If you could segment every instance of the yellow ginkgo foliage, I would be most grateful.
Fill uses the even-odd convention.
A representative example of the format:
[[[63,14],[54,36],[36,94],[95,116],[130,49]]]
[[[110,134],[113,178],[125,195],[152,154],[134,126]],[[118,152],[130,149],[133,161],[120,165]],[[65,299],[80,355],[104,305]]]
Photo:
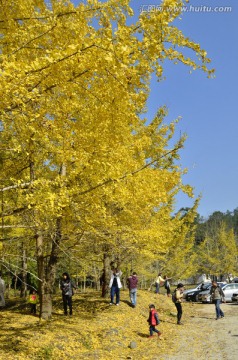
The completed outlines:
[[[180,225],[179,219],[171,220],[175,196],[181,190],[191,195],[191,188],[183,186],[181,179],[183,172],[176,163],[185,138],[176,143],[172,142],[176,122],[164,125],[165,108],[160,109],[154,120],[149,124],[144,115],[150,87],[150,79],[154,72],[162,80],[164,60],[179,61],[194,69],[202,69],[210,76],[213,72],[207,68],[208,58],[200,46],[187,38],[172,24],[181,12],[182,1],[162,1],[163,12],[142,13],[134,23],[129,0],[119,1],[111,0],[102,2],[95,0],[80,3],[76,7],[69,1],[53,0],[49,1],[37,0],[8,1],[2,0],[0,10],[0,76],[1,80],[0,101],[1,172],[3,176],[2,228],[12,229],[4,239],[7,247],[7,238],[18,237],[20,227],[31,239],[32,253],[36,252],[40,292],[42,317],[51,317],[51,299],[57,264],[60,256],[79,246],[82,256],[89,256],[89,249],[102,260],[105,256],[123,258],[128,253],[154,254],[155,240],[162,254],[172,241],[172,235]],[[190,48],[191,58],[185,56],[183,49]],[[175,11],[166,11],[169,5]],[[32,245],[36,238],[36,250]]]
[[[237,271],[237,259],[238,249],[233,229],[228,229],[226,225],[222,222],[217,228],[215,234],[207,234],[203,242],[198,246],[197,255],[200,270],[207,274],[215,275],[219,277],[220,276],[236,273]]]

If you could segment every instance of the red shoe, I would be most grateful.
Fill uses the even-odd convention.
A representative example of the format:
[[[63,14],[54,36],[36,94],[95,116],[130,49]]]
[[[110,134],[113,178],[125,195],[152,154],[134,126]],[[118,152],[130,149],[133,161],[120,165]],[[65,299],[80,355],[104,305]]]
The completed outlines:
[[[158,336],[162,336],[160,335],[163,333],[159,332],[157,334]]]

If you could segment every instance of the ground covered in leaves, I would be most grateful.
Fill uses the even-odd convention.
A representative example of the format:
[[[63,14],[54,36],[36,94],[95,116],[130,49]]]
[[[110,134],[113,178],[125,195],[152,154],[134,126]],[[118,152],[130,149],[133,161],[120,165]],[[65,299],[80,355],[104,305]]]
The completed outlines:
[[[138,304],[136,308],[132,308],[129,302],[128,291],[121,291],[121,301],[119,306],[109,305],[109,299],[102,299],[99,293],[92,291],[85,293],[78,292],[73,298],[73,308],[74,312],[72,317],[63,315],[62,306],[60,295],[55,296],[53,316],[51,321],[42,321],[36,316],[30,314],[28,304],[18,298],[11,298],[7,300],[7,307],[0,312],[0,359],[17,360],[26,359],[37,360],[75,359],[103,360],[116,359],[121,360],[125,359],[140,360],[174,359],[181,358],[181,352],[186,347],[187,354],[186,359],[192,359],[191,348],[197,354],[196,358],[200,359],[202,344],[206,344],[212,352],[212,347],[208,340],[212,337],[216,338],[216,327],[214,317],[214,309],[202,305],[183,303],[184,315],[184,326],[177,326],[176,321],[176,314],[175,307],[170,298],[162,294],[158,296],[151,292],[138,290]],[[148,315],[148,307],[150,303],[154,303],[159,313],[161,322],[158,328],[163,333],[161,337],[156,336],[151,339],[147,339],[149,334],[147,321]],[[199,317],[203,310],[210,311],[209,315]]]
[[[132,308],[129,302],[128,291],[121,291],[121,301],[119,306],[109,305],[109,299],[102,299],[99,293],[92,291],[85,293],[78,292],[73,298],[73,317],[63,316],[61,297],[55,296],[53,316],[51,321],[43,321],[30,314],[28,305],[22,300],[16,298],[7,300],[7,306],[0,314],[1,331],[0,336],[0,359],[47,359],[113,359],[156,359],[157,354],[166,351],[167,343],[177,330],[174,305],[171,300],[164,295],[156,295],[151,292],[138,290],[138,304],[136,308]],[[163,334],[160,339],[156,337],[148,340],[148,307],[149,303],[154,303],[159,313],[161,321],[159,328]]]

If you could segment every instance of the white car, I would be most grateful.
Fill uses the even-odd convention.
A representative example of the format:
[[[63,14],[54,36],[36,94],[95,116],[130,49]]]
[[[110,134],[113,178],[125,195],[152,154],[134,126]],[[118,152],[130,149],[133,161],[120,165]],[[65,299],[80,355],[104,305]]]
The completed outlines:
[[[233,294],[231,299],[233,303],[234,302],[238,304],[238,292],[234,293]]]
[[[223,291],[225,296],[225,301],[227,302],[231,302],[232,300],[232,296],[237,290],[238,292],[238,283],[231,283],[224,285],[222,288]],[[209,303],[211,302],[211,297],[210,293],[208,293],[204,294],[200,293],[201,299],[202,302]]]

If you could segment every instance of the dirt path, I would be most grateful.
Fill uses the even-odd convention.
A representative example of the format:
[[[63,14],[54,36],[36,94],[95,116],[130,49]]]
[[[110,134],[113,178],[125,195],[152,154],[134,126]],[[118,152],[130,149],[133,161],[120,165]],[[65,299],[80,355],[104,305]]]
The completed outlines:
[[[179,327],[180,330],[174,342],[173,348],[177,349],[176,353],[169,352],[169,355],[160,359],[167,360],[190,360],[194,359],[203,360],[208,360],[212,359],[217,360],[238,360],[238,304],[233,304],[229,303],[220,305],[226,315],[223,319],[215,320],[215,306],[212,304],[195,304],[193,305],[185,303],[183,305],[184,317],[184,326]],[[186,319],[186,306],[194,306],[195,312],[195,316]]]

